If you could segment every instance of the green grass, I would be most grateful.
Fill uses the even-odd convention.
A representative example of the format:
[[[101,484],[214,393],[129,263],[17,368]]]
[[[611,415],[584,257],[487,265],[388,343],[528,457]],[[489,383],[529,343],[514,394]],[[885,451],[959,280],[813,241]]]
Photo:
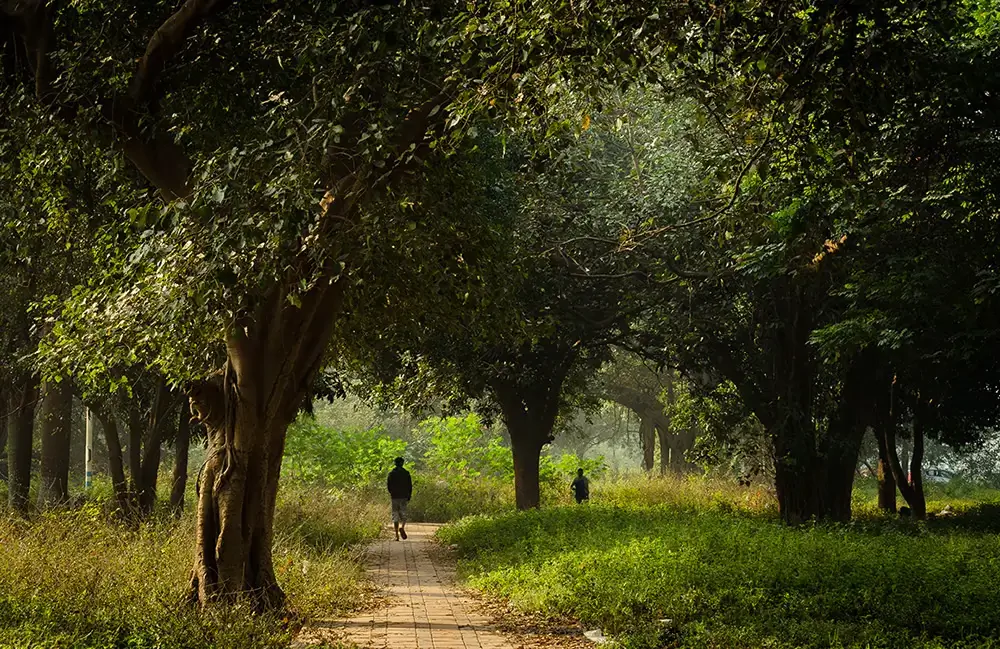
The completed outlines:
[[[90,502],[80,510],[40,514],[28,521],[13,517],[0,518],[0,647],[106,649],[242,648],[255,649],[286,647],[301,620],[342,614],[364,602],[367,595],[362,568],[351,545],[372,539],[380,531],[380,509],[349,495],[290,487],[280,492],[276,526],[275,562],[279,580],[289,596],[292,619],[275,615],[256,615],[244,605],[220,606],[202,612],[183,603],[193,558],[194,528],[190,514],[176,522],[163,516],[137,527],[127,527],[109,520],[99,502]]]
[[[605,630],[629,647],[981,647],[1000,646],[1000,542],[996,535],[1000,518],[994,505],[968,509],[967,517],[920,524],[879,517],[864,517],[849,525],[820,525],[791,529],[776,522],[766,491],[745,490],[701,481],[652,480],[647,483],[607,487],[602,505],[597,489],[591,505],[563,507],[525,513],[466,519],[439,532],[443,541],[459,545],[460,571],[472,587],[509,601],[522,610],[555,616],[568,615]],[[669,629],[656,622],[663,617],[675,620]]]

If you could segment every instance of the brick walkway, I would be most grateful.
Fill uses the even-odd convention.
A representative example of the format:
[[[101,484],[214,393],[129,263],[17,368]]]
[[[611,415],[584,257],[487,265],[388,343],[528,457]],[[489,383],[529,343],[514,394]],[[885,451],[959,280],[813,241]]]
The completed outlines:
[[[386,607],[353,618],[310,626],[293,646],[302,647],[322,643],[341,643],[363,647],[398,649],[511,649],[510,643],[492,628],[485,616],[476,612],[471,600],[454,587],[454,568],[449,562],[441,561],[430,538],[438,527],[430,524],[409,524],[407,528],[409,540],[397,542],[391,539],[374,543],[369,550],[369,571],[372,578],[385,592],[389,599]]]

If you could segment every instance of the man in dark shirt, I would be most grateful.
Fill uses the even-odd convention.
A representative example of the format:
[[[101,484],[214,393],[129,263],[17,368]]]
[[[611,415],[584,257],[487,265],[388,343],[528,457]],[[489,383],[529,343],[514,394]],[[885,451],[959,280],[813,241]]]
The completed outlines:
[[[578,505],[589,500],[589,480],[584,476],[584,472],[581,467],[577,472],[577,476],[570,486]]]
[[[396,540],[407,538],[405,527],[408,502],[412,495],[412,480],[409,472],[403,468],[404,460],[401,456],[394,459],[395,467],[388,475],[387,486],[391,498],[392,516]]]

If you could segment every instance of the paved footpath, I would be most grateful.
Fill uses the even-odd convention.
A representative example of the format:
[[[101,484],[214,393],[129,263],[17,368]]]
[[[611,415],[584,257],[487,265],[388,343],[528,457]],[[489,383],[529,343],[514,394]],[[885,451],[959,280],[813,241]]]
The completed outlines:
[[[308,626],[293,646],[302,647],[325,642],[376,648],[403,649],[512,649],[511,644],[493,629],[485,615],[476,612],[473,601],[459,591],[455,585],[454,567],[449,562],[441,560],[441,551],[433,545],[432,537],[438,526],[427,524],[408,524],[407,531],[409,538],[404,541],[385,540],[373,544],[369,550],[369,575],[389,598],[386,606],[357,617]]]

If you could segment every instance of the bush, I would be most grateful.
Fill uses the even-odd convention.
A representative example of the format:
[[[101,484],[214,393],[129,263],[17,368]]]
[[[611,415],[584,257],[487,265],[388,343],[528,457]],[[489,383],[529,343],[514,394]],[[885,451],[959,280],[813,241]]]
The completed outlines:
[[[359,488],[368,487],[382,482],[395,457],[404,455],[407,447],[406,441],[390,438],[380,426],[366,430],[338,430],[319,424],[313,417],[303,416],[290,427],[286,444],[282,472],[288,477],[299,482],[346,488]]]
[[[0,519],[0,647],[149,648],[185,648],[244,647],[249,649],[286,647],[295,629],[279,616],[254,614],[246,605],[222,606],[202,612],[184,602],[194,546],[194,520],[189,514],[177,522],[166,516],[132,528],[109,521],[101,504],[90,501],[79,510],[45,513],[31,521],[10,517]],[[365,601],[366,590],[362,579],[363,569],[346,543],[369,541],[380,530],[374,509],[345,496],[315,491],[308,494],[281,491],[274,559],[279,580],[289,596],[291,608],[306,617],[339,615]]]
[[[639,483],[611,488],[603,497],[623,504],[563,507],[501,516],[468,518],[439,532],[443,541],[459,545],[461,573],[473,587],[510,601],[522,610],[549,615],[570,615],[618,636],[626,645],[636,647],[897,647],[988,646],[1000,643],[997,623],[1000,595],[995,585],[1000,549],[994,535],[960,530],[953,522],[939,521],[927,525],[891,520],[865,520],[849,525],[822,525],[787,528],[768,515],[769,503],[737,497],[722,485],[714,496],[683,481],[651,481],[646,494],[661,495],[656,484],[679,486],[686,491],[661,505],[625,504],[642,491]],[[661,617],[675,620],[672,631],[656,623]]]

